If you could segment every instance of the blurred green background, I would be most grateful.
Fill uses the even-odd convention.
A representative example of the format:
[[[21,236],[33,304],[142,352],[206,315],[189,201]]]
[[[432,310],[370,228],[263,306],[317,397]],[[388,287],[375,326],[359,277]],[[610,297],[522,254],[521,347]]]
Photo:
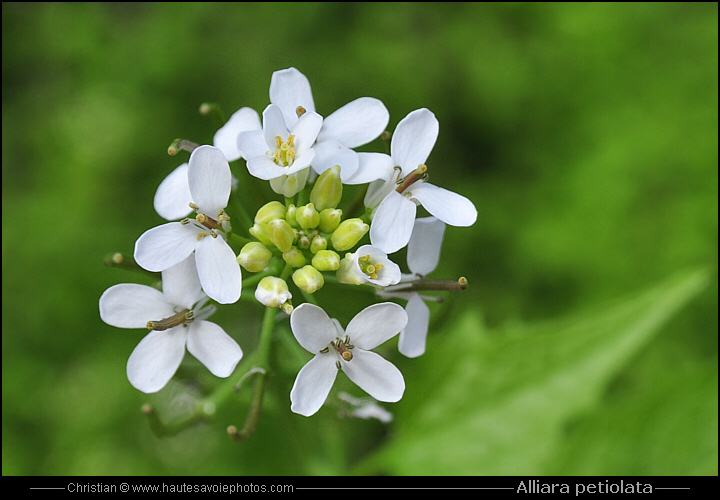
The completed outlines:
[[[3,209],[2,320],[2,470],[4,475],[546,474],[717,475],[717,336],[718,4],[444,4],[380,3],[2,4],[2,205]],[[114,251],[130,253],[139,234],[163,222],[151,206],[158,183],[188,155],[168,156],[165,149],[177,136],[209,144],[217,128],[197,111],[202,102],[218,102],[228,116],[241,106],[266,107],[271,72],[293,66],[309,77],[318,112],[326,115],[359,96],[379,97],[390,111],[390,131],[408,112],[427,106],[440,121],[440,136],[428,162],[432,182],[473,199],[480,215],[473,228],[447,228],[442,260],[432,278],[468,277],[470,288],[436,306],[427,353],[420,359],[401,358],[391,343],[380,351],[400,367],[408,384],[403,401],[386,407],[396,415],[393,423],[338,418],[332,403],[310,419],[289,412],[289,390],[303,359],[286,355],[282,343],[275,348],[275,365],[258,430],[248,443],[233,443],[224,432],[228,424],[242,425],[249,398],[243,393],[218,412],[216,420],[168,438],[155,438],[139,408],[150,401],[169,417],[215,381],[188,356],[177,380],[155,396],[133,390],[125,375],[125,362],[144,332],[111,328],[98,318],[98,299],[104,290],[120,282],[152,283],[139,274],[103,267],[103,256]],[[252,304],[221,307],[214,318],[250,353],[256,341],[261,310]],[[341,374],[334,389],[364,395]],[[379,141],[362,149],[381,151]]]

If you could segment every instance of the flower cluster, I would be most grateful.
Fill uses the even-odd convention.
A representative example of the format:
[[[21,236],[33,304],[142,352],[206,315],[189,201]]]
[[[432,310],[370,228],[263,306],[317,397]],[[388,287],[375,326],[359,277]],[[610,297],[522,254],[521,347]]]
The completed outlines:
[[[398,123],[389,145],[389,154],[354,150],[387,135],[389,113],[381,101],[368,97],[358,98],[325,117],[317,113],[308,79],[294,67],[273,73],[270,85],[270,103],[260,115],[252,108],[241,108],[216,132],[212,145],[198,145],[184,140],[181,148],[190,151],[189,160],[173,171],[159,186],[153,203],[158,214],[169,222],[146,231],[135,241],[134,260],[143,270],[161,274],[161,290],[133,283],[112,286],[100,298],[100,317],[111,326],[150,330],[128,359],[127,372],[131,385],[148,394],[162,389],[177,371],[186,349],[218,377],[230,377],[243,356],[243,350],[223,328],[206,320],[219,304],[231,304],[241,300],[254,300],[266,308],[256,364],[244,372],[263,377],[269,368],[268,351],[277,313],[289,316],[290,328],[297,342],[314,356],[299,372],[290,395],[292,412],[310,417],[325,404],[339,370],[378,402],[397,402],[406,390],[403,376],[394,365],[372,350],[399,334],[398,350],[408,358],[424,354],[430,314],[426,301],[440,299],[437,295],[420,295],[423,290],[461,290],[467,285],[463,277],[457,281],[432,280],[424,277],[438,265],[445,225],[472,226],[478,214],[471,200],[429,183],[427,161],[440,131],[436,116],[426,108],[413,111]],[[347,285],[364,287],[382,301],[360,310],[345,328],[318,305],[315,292],[327,286],[338,287],[337,297]],[[245,166],[234,173],[267,181],[277,198],[248,211],[228,162],[242,161]],[[409,273],[403,273],[391,255],[406,247]],[[352,186],[360,203],[343,203],[343,187]],[[417,218],[418,206],[422,206],[431,216]],[[237,203],[238,213],[227,207],[232,196]],[[408,301],[405,309],[388,298]],[[254,294],[241,293],[247,286],[255,286]],[[357,401],[346,394],[345,401]]]

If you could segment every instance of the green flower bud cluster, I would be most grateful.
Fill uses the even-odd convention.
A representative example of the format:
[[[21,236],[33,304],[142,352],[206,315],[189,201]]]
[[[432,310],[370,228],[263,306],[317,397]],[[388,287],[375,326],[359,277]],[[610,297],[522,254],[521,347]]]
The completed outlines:
[[[342,221],[342,211],[336,207],[342,197],[342,187],[339,165],[322,172],[316,181],[310,194],[310,202],[302,206],[286,205],[278,201],[269,202],[258,210],[254,219],[254,225],[248,230],[258,241],[247,243],[236,258],[238,262],[246,271],[256,272],[265,270],[273,258],[282,258],[287,265],[295,270],[291,276],[296,286],[308,293],[313,293],[324,286],[323,272],[335,272],[340,266],[340,253],[352,249],[370,229],[359,217]]]

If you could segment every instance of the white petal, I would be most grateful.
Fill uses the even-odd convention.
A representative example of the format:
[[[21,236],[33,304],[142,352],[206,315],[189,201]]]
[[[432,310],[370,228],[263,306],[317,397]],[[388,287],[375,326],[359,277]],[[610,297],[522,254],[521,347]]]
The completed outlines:
[[[414,185],[409,188],[413,198],[417,199],[428,212],[449,225],[465,227],[470,226],[475,223],[477,216],[477,210],[470,200],[458,194],[427,183],[423,183],[416,187]]]
[[[195,256],[199,279],[206,294],[211,298],[219,303],[226,304],[235,302],[240,298],[242,283],[241,271],[233,251],[221,236],[215,237],[207,236],[198,241]]]
[[[162,272],[162,284],[163,294],[168,302],[188,309],[192,309],[193,305],[206,295],[202,291],[197,271],[194,255],[189,255],[186,259]]]
[[[357,169],[353,175],[347,178],[343,177],[343,183],[352,185],[369,183],[378,179],[384,179],[389,178],[392,174],[393,166],[393,162],[390,156],[380,153],[357,153],[358,163]]]
[[[254,131],[243,132],[238,135],[237,140],[237,147],[242,153],[242,157],[247,160],[254,157],[260,156],[264,156],[269,147],[265,140],[263,130],[252,130]]]
[[[292,67],[287,69],[274,72],[271,79],[269,94],[271,103],[279,106],[283,113],[286,124],[289,129],[293,127],[297,120],[297,115],[296,110],[298,106],[302,106],[308,111],[315,111],[315,108],[310,84],[307,78],[299,71]]]
[[[366,208],[373,210],[377,208],[380,204],[392,191],[396,190],[398,177],[396,170],[391,170],[389,176],[379,178],[371,182],[368,186],[364,201]]]
[[[411,200],[396,191],[391,191],[380,204],[374,212],[369,233],[372,245],[377,247],[389,254],[393,253],[406,246],[409,241],[412,231],[417,207]]]
[[[338,371],[335,365],[335,356],[328,354],[318,354],[303,367],[298,374],[290,394],[292,411],[305,416],[310,416],[316,413],[325,402],[336,377]]]
[[[408,357],[413,358],[422,355],[425,351],[426,339],[428,331],[430,311],[418,293],[413,293],[406,306],[406,311],[408,315],[408,323],[404,330],[400,333],[398,348],[399,352]]]
[[[369,306],[356,315],[347,326],[345,332],[350,338],[350,343],[363,350],[368,350],[378,346],[399,333],[406,325],[408,321],[407,313],[400,305],[390,302],[386,302]]]
[[[400,400],[404,392],[405,386],[404,379],[397,367],[376,353],[359,349],[353,349],[353,360],[346,362],[342,362],[342,369],[352,381],[376,400],[386,402],[396,402]]]
[[[242,350],[235,340],[228,335],[219,325],[206,321],[194,321],[188,327],[187,349],[194,356],[216,376],[225,378],[231,375],[243,354]]]
[[[295,136],[294,143],[298,155],[312,147],[316,140],[323,123],[322,117],[316,113],[308,111],[299,118],[291,133]]]
[[[308,303],[303,303],[292,311],[290,318],[290,323],[293,334],[302,347],[312,353],[317,354],[320,350],[325,348],[338,336],[335,325],[323,309],[315,305]]]
[[[407,260],[408,266],[413,273],[425,275],[433,271],[437,266],[439,259],[445,227],[445,223],[434,217],[416,218],[412,235],[408,244],[407,255]]]
[[[407,175],[421,164],[425,164],[428,157],[433,148],[439,134],[439,124],[433,113],[427,109],[423,108],[409,113],[397,126],[391,140],[391,155],[396,165],[400,165],[403,169],[403,176]]]
[[[154,199],[154,208],[159,215],[167,220],[174,220],[184,218],[192,211],[189,205],[192,200],[192,196],[189,189],[188,176],[188,163],[183,163],[172,172],[162,181],[157,190]]]
[[[287,174],[288,168],[279,166],[271,159],[265,155],[250,157],[247,161],[247,168],[252,176],[265,180],[270,180]]]
[[[200,146],[194,150],[190,157],[188,175],[190,189],[194,203],[200,207],[201,212],[215,218],[227,205],[232,185],[232,176],[227,159],[220,150],[211,146]]]
[[[267,106],[263,112],[263,134],[267,145],[273,152],[277,146],[276,137],[280,137],[285,142],[288,138],[289,133],[281,109],[277,106],[272,104]]]
[[[336,165],[341,166],[340,173],[341,179],[343,183],[355,173],[358,167],[358,154],[354,151],[333,140],[325,140],[315,144],[313,148],[315,156],[312,162],[312,167],[318,174],[322,174],[326,170]]]
[[[140,391],[147,393],[154,393],[163,388],[176,372],[184,356],[187,333],[185,327],[176,327],[168,330],[150,332],[136,347],[128,360],[127,367],[127,375],[131,384]]]
[[[107,289],[102,295],[99,301],[99,306],[101,319],[109,325],[121,328],[146,328],[147,321],[164,319],[175,314],[172,303],[168,302],[161,292],[148,286],[137,284],[118,284]]]
[[[228,161],[234,161],[238,159],[242,156],[242,152],[238,147],[238,138],[240,133],[253,130],[262,130],[260,119],[258,113],[250,107],[243,107],[232,115],[226,124],[219,129],[214,136],[213,145],[222,151]]]
[[[171,222],[148,230],[139,237],[135,244],[134,257],[137,263],[146,270],[157,272],[165,270],[185,259],[194,250],[197,243],[197,235],[199,231],[193,224],[182,224],[178,222]]]
[[[291,175],[309,167],[314,158],[315,153],[314,149],[306,149],[298,152],[292,165],[286,168],[284,175]]]
[[[364,97],[355,100],[338,109],[324,120],[322,130],[318,138],[318,142],[328,139],[332,139],[339,142],[349,148],[354,148],[368,143],[377,138],[385,129],[389,120],[389,112],[382,102],[374,98]]]

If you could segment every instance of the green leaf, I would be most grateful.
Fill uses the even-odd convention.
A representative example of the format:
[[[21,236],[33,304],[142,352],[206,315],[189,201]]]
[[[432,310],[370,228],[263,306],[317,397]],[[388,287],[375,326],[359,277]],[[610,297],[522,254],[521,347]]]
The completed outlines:
[[[655,287],[596,310],[560,321],[527,326],[517,325],[494,333],[484,332],[480,319],[472,314],[465,316],[454,327],[433,335],[424,356],[404,368],[408,382],[405,399],[393,408],[397,415],[393,438],[384,447],[358,465],[356,472],[407,475],[541,475],[555,472],[558,453],[563,450],[569,424],[596,409],[610,383],[678,310],[708,285],[708,271],[700,270],[676,276]]]

